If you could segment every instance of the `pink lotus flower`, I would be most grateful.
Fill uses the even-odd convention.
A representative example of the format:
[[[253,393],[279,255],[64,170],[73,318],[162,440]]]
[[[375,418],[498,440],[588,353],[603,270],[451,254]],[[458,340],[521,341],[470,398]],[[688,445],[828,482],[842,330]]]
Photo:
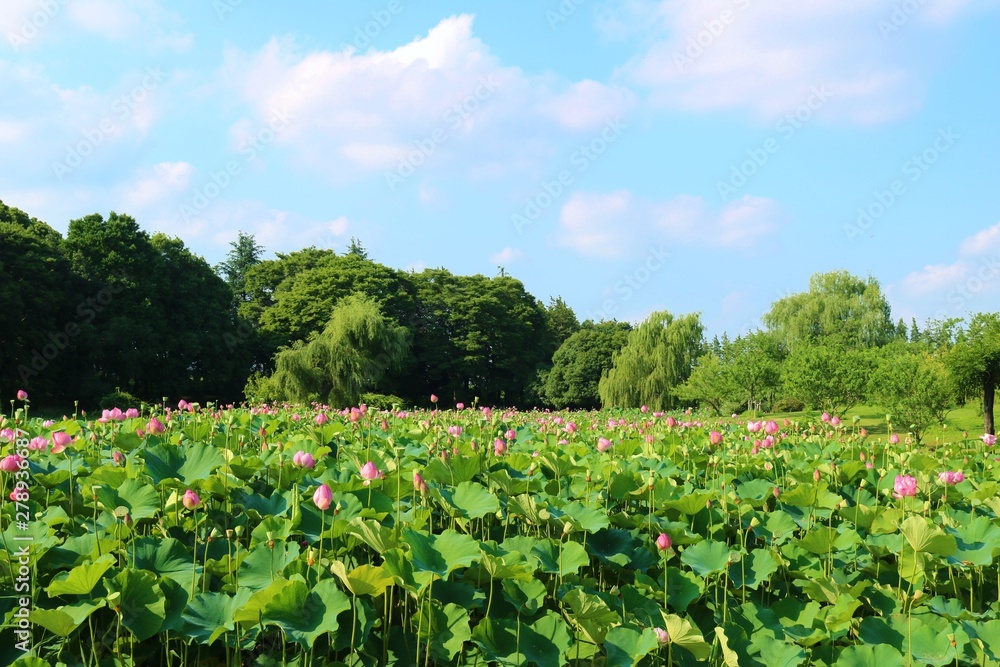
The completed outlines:
[[[52,453],[58,454],[64,451],[72,442],[72,437],[62,431],[57,431],[51,434],[51,438],[53,445],[51,449]]]
[[[117,407],[110,410],[102,410],[102,417],[97,422],[104,423],[108,423],[114,421],[122,421],[126,418],[124,413]]]
[[[648,406],[646,405],[642,405],[640,409],[642,413],[647,413],[648,411]]]
[[[413,479],[413,486],[415,491],[425,495],[428,491],[428,487],[425,481],[419,473],[414,472]]]
[[[813,478],[816,482],[820,481],[821,477],[821,473],[819,469],[815,469],[813,474]]]
[[[711,431],[709,434],[710,443],[714,446],[721,444],[723,440],[722,434],[716,431]]]
[[[34,451],[44,451],[48,446],[48,441],[45,437],[41,436],[36,437],[31,439],[28,445],[28,449]]]
[[[597,450],[602,453],[608,451],[612,446],[611,441],[606,438],[602,437],[598,439]]]
[[[430,401],[435,404],[439,401],[438,396],[434,394],[431,394],[430,397]]]
[[[293,456],[292,460],[294,464],[300,467],[310,469],[314,468],[316,461],[312,454],[302,451],[298,451]]]
[[[178,403],[177,406],[178,410],[184,410],[188,408],[189,407],[189,403],[185,400],[181,399]]]
[[[151,417],[146,426],[147,433],[152,434],[160,434],[164,433],[166,429],[165,425],[161,422],[155,417]]]
[[[981,438],[984,443],[988,446],[992,446],[996,444],[997,440],[996,436],[992,434],[984,434]]]
[[[350,422],[354,423],[359,422],[363,414],[360,409],[352,407],[349,413],[348,418]]]
[[[514,440],[516,437],[516,432],[512,429],[508,429],[505,434],[507,440]]]
[[[18,390],[16,395],[17,399],[17,400],[22,401],[22,402],[27,400],[28,396],[27,392],[23,390]]]
[[[294,413],[291,417],[292,421],[296,422],[300,421],[301,417],[298,413]]]
[[[463,410],[465,407],[464,403],[460,402],[456,403],[456,409],[459,410]]]
[[[674,417],[670,416],[671,417],[667,417],[666,422],[668,428],[672,428],[676,426],[677,425],[677,421]]]
[[[868,433],[866,429],[862,427],[859,432],[860,437],[863,438],[867,437]]]
[[[772,494],[774,498],[779,498],[781,494],[779,487],[775,486],[772,491]]]
[[[370,485],[371,481],[382,478],[385,475],[379,470],[374,462],[368,461],[360,470],[360,475],[364,481],[364,485],[366,486]]]
[[[894,491],[893,496],[897,498],[911,497],[916,495],[917,486],[917,482],[914,477],[907,475],[896,475],[894,483]]]
[[[964,474],[961,472],[946,471],[938,474],[938,478],[940,482],[946,485],[953,485],[964,481]]]
[[[140,415],[138,409],[134,408],[130,408],[125,411],[124,416],[127,418],[136,418]]]
[[[113,460],[117,465],[121,465],[124,460],[123,454],[119,450],[115,450],[112,456]]]
[[[750,421],[747,425],[748,431],[752,433],[756,433],[760,431],[762,427],[762,422]]]
[[[778,433],[779,427],[776,421],[770,419],[764,426],[764,430],[766,434],[771,435]]]
[[[501,438],[497,438],[494,443],[494,451],[495,455],[503,455],[508,449],[507,445]]]
[[[459,437],[462,432],[462,426],[452,425],[447,428],[448,434],[453,437]]]
[[[840,418],[835,416],[830,419],[830,424],[835,427],[836,427],[840,426],[841,422]]]
[[[483,417],[489,419],[492,415],[492,411],[490,407],[485,407],[485,406],[481,408],[481,410]]]
[[[568,422],[565,427],[565,431],[569,433],[573,433],[577,431],[578,427],[576,423],[574,422]]]
[[[891,434],[888,440],[890,444],[898,444],[900,441],[899,436],[896,434]]]
[[[656,540],[656,544],[657,548],[661,551],[665,551],[671,548],[672,544],[672,541],[669,535],[665,533],[661,533]]]
[[[13,429],[8,428],[0,430],[0,441],[7,442],[11,442],[16,439],[16,435]]]
[[[657,627],[653,629],[656,636],[658,645],[662,647],[668,645],[670,642],[670,638],[669,634],[666,630],[662,628]]]
[[[329,420],[325,413],[319,413],[314,419],[314,423],[319,426],[326,424]]]
[[[821,416],[821,421],[825,423],[830,421],[831,417],[830,416],[827,412],[823,412]]]
[[[313,498],[314,504],[322,511],[328,510],[332,502],[332,492],[330,488],[327,484],[321,484],[314,493]]]
[[[15,454],[12,454],[0,459],[0,470],[7,472],[14,472],[20,469],[20,465],[23,458]]]
[[[187,489],[182,499],[182,503],[185,508],[192,510],[201,505],[201,500],[197,493],[190,489]]]

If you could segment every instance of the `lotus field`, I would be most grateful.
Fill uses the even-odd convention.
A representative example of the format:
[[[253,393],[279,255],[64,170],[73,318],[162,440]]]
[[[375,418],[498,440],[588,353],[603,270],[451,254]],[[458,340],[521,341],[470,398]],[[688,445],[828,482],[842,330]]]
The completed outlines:
[[[629,411],[550,413],[464,408],[413,412],[285,406],[219,409],[182,404],[173,410],[161,406],[44,422],[18,406],[0,426],[3,548],[3,662],[21,665],[697,665],[1000,665],[1000,535],[999,460],[988,435],[922,445],[890,434],[875,436],[833,417],[797,422]]]

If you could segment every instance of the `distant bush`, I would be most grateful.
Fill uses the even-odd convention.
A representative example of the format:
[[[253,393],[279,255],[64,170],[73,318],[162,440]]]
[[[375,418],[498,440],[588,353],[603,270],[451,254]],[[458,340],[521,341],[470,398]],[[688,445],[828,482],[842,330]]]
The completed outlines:
[[[363,403],[369,407],[381,410],[390,410],[395,406],[406,407],[406,401],[399,396],[374,393],[365,393],[361,394],[359,403]]]
[[[138,398],[126,391],[118,390],[107,394],[100,398],[98,402],[99,408],[103,410],[117,407],[123,410],[130,408],[139,408],[142,402]]]
[[[787,412],[800,412],[804,410],[806,406],[802,401],[795,398],[785,397],[775,401],[772,407],[772,412],[784,413]]]

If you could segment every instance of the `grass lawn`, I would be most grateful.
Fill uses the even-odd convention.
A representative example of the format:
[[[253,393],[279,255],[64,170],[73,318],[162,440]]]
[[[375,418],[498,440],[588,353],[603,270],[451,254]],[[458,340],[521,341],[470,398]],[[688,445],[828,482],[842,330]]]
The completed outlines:
[[[930,444],[936,444],[962,438],[963,431],[967,431],[970,437],[977,437],[983,433],[983,420],[981,403],[974,401],[947,413],[944,424],[930,427],[923,436],[923,441]],[[843,415],[839,415],[844,425],[849,427],[853,426],[855,416],[860,416],[858,426],[866,429],[871,436],[886,436],[888,431],[884,412],[877,408],[869,406],[857,406]],[[790,413],[780,413],[770,416],[774,418],[784,418],[810,421],[819,419],[822,411],[805,411]],[[908,425],[893,424],[894,431],[902,436],[906,433]]]

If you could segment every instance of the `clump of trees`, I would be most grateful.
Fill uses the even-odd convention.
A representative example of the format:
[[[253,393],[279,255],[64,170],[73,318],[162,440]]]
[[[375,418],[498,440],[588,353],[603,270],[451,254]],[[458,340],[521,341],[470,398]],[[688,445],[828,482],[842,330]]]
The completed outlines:
[[[374,261],[356,238],[343,253],[312,247],[268,259],[252,235],[240,233],[224,262],[213,268],[176,238],[146,232],[127,214],[91,215],[71,221],[65,238],[43,222],[0,202],[0,385],[0,396],[26,387],[37,403],[97,405],[128,394],[152,402],[167,397],[234,402],[242,400],[325,401],[342,407],[362,401],[427,405],[431,393],[453,402],[561,408],[640,407],[664,410],[697,405],[720,414],[744,411],[820,409],[839,414],[858,404],[876,405],[891,415],[894,423],[918,435],[955,406],[975,399],[982,405],[985,431],[994,433],[994,399],[1000,376],[1000,314],[980,313],[965,323],[956,319],[928,322],[925,328],[892,321],[890,307],[877,281],[840,271],[813,275],[806,290],[775,301],[758,331],[706,340],[700,316],[656,312],[637,326],[617,321],[582,322],[559,296],[543,304],[512,276],[458,276],[440,267],[417,272],[397,270]]]

